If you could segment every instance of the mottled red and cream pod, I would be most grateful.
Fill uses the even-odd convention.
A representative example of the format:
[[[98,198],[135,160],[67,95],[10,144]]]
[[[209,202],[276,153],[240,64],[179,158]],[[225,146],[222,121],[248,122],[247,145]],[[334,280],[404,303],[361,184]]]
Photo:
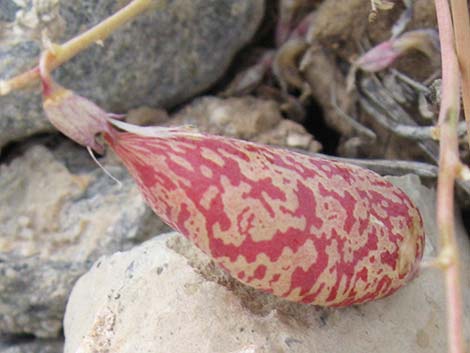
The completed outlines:
[[[41,54],[40,67],[45,113],[53,124],[67,136],[90,149],[100,153],[103,149],[95,135],[102,134],[133,175],[150,206],[164,221],[187,237],[233,276],[248,285],[294,301],[326,306],[343,306],[361,303],[391,294],[415,276],[423,253],[424,235],[422,220],[418,210],[401,190],[373,172],[353,166],[229,138],[201,134],[178,128],[142,128],[117,121],[92,102],[56,84],[50,75],[51,53]],[[111,124],[128,131],[119,133]]]
[[[343,306],[360,303],[390,295],[415,276],[424,248],[424,232],[420,213],[404,192],[373,172],[354,166],[243,141],[174,129],[166,134],[147,136],[127,132],[105,133],[105,138],[130,171],[153,210],[166,222],[188,238],[234,277],[250,286],[293,301],[326,306]]]

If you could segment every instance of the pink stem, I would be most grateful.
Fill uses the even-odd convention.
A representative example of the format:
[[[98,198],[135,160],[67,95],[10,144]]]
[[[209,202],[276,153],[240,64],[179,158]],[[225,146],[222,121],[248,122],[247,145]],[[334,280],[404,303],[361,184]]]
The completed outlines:
[[[439,29],[442,60],[442,94],[439,118],[440,136],[440,148],[439,171],[437,198],[437,221],[441,239],[441,250],[440,259],[445,265],[446,301],[448,323],[447,324],[449,353],[464,353],[464,347],[462,331],[462,303],[460,287],[459,266],[455,235],[454,212],[454,183],[460,163],[458,152],[457,127],[460,107],[460,89],[459,68],[454,46],[454,34],[451,14],[447,0],[435,0],[435,4]]]

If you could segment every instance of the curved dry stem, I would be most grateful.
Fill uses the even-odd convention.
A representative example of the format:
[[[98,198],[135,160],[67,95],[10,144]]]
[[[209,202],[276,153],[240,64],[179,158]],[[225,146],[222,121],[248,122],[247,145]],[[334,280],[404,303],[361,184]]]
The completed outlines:
[[[53,70],[69,60],[85,49],[93,44],[104,40],[115,31],[122,26],[150,8],[155,5],[164,5],[164,0],[133,0],[132,2],[111,16],[85,32],[73,38],[62,45],[53,45],[47,50],[53,54],[54,59],[50,64],[49,69]],[[36,67],[28,71],[6,81],[0,81],[0,96],[5,95],[17,89],[19,89],[39,79],[39,69]]]
[[[441,249],[438,259],[444,266],[446,289],[447,310],[448,322],[447,326],[449,353],[464,353],[464,347],[462,329],[462,305],[458,255],[455,233],[454,216],[454,186],[460,164],[458,149],[457,131],[460,103],[460,89],[459,70],[457,58],[454,48],[454,33],[448,0],[435,0],[441,46],[442,64],[442,96],[439,116],[440,134],[440,150],[437,201],[437,221],[440,235]]]

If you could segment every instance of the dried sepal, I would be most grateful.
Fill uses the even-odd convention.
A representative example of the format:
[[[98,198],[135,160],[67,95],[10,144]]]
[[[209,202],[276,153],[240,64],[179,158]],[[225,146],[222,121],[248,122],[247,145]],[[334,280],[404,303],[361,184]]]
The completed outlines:
[[[55,84],[52,93],[52,94],[44,98],[43,105],[46,115],[51,123],[60,131],[69,138],[82,145],[91,148],[98,153],[102,154],[104,150],[102,145],[96,139],[97,134],[107,131],[109,132],[109,127],[107,121],[108,114],[95,104],[87,99],[76,94],[72,91],[66,89]]]
[[[395,40],[395,46],[403,53],[407,51],[412,49],[417,50],[425,54],[428,58],[432,60],[439,56],[440,52],[439,36],[436,30],[432,29],[421,29],[407,32],[402,35]]]
[[[393,40],[390,40],[383,42],[373,48],[365,54],[359,58],[356,64],[357,67],[365,71],[372,72],[376,72],[384,69],[391,65],[400,55],[400,53],[393,44]]]
[[[355,66],[365,71],[372,72],[376,72],[384,69],[390,66],[398,58],[413,49],[421,52],[428,56],[431,60],[435,58],[436,54],[439,50],[438,37],[435,30],[415,30],[406,33],[400,36],[381,43],[373,48],[363,55],[356,61]]]
[[[193,126],[189,125],[185,125],[174,127],[143,126],[140,126],[128,123],[111,118],[108,118],[108,122],[120,129],[125,131],[142,137],[155,138],[162,138],[171,137],[177,135],[181,135],[197,137],[201,136]]]
[[[88,147],[101,154],[104,152],[104,147],[96,139],[97,134],[104,132],[112,133],[108,122],[109,114],[91,101],[63,87],[55,82],[52,78],[48,66],[52,55],[49,51],[41,55],[40,66],[40,74],[43,92],[43,107],[46,115],[52,125],[68,137],[79,144]]]

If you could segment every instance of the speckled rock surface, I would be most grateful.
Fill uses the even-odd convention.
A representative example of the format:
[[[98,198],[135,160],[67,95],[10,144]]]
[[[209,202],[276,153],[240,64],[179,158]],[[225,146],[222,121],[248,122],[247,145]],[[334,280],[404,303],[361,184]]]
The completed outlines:
[[[59,69],[56,76],[62,84],[93,100],[110,111],[123,112],[142,105],[157,106],[171,106],[183,101],[206,89],[223,74],[237,51],[251,39],[264,15],[264,0],[242,0],[234,2],[227,0],[167,0],[163,11],[150,10],[106,40],[103,46],[93,46]],[[63,42],[90,27],[130,2],[125,0],[84,1],[64,0],[22,1],[6,0],[0,2],[0,79],[6,79],[36,65],[40,50],[41,32],[46,29],[49,36],[54,42]],[[38,87],[0,97],[0,145],[50,128],[43,116],[40,106]]]
[[[198,130],[209,133],[233,137],[261,143],[293,148],[298,148],[317,153],[321,148],[321,144],[301,125],[293,121],[284,119],[281,114],[279,104],[273,101],[249,97],[220,98],[208,96],[196,99],[174,115],[170,121],[171,125],[178,125],[189,124],[195,126]]]
[[[36,257],[24,258],[0,254],[0,307],[1,311],[0,320],[0,329],[2,333],[14,334],[33,333],[39,337],[59,336],[62,326],[62,321],[66,300],[75,282],[80,275],[87,271],[90,265],[85,262],[61,261],[55,261],[41,260]]]
[[[66,340],[64,353],[107,351],[119,353],[156,351],[179,353],[196,352],[204,353],[237,352],[253,353],[282,352],[308,353],[333,352],[399,352],[410,353],[446,351],[445,300],[441,273],[431,270],[424,273],[392,296],[360,306],[334,310],[287,302],[266,294],[259,293],[240,284],[223,273],[203,254],[180,235],[173,233],[149,241],[131,251],[102,258],[77,283],[70,297],[64,322]],[[427,232],[426,256],[435,256],[437,240],[434,218],[435,193],[421,185],[416,177],[389,178],[409,193],[422,211]],[[463,267],[470,266],[469,240],[459,221],[458,232]],[[464,298],[470,295],[470,278],[463,278]],[[465,336],[470,337],[470,321],[468,316],[465,320]],[[467,313],[470,308],[470,302],[466,300],[464,304]]]
[[[24,155],[13,159],[10,163],[0,165],[0,334],[33,334],[40,337],[55,337],[60,334],[65,303],[75,281],[99,256],[132,247],[148,234],[147,226],[152,229],[152,235],[165,227],[147,207],[135,185],[120,167],[109,167],[115,176],[121,179],[123,184],[121,188],[93,164],[89,165],[91,160],[82,148],[67,143],[54,153],[42,145],[31,146]]]
[[[59,340],[34,340],[30,342],[21,342],[9,341],[7,340],[2,343],[0,340],[0,353],[63,353],[63,342]]]

